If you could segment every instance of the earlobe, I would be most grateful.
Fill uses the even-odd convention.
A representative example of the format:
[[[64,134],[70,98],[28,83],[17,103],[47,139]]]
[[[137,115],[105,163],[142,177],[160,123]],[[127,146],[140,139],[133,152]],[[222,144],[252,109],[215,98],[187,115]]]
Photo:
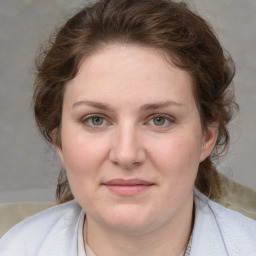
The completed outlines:
[[[63,162],[63,158],[62,149],[58,146],[55,145],[55,148],[62,162]]]
[[[51,136],[52,134],[52,140],[55,148],[62,162],[63,159],[62,154],[61,141],[59,132],[58,128],[56,128],[52,131]]]
[[[210,124],[207,128],[203,137],[201,153],[200,158],[200,162],[204,161],[211,153],[214,148],[215,145],[217,140],[218,132],[218,124],[216,123]]]

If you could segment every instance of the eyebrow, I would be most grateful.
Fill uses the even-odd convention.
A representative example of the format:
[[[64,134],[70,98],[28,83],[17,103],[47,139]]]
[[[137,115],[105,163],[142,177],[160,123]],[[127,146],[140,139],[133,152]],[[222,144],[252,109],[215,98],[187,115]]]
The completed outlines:
[[[72,108],[74,108],[78,106],[85,105],[89,106],[103,110],[110,111],[110,112],[114,112],[114,110],[107,104],[91,101],[88,101],[84,100],[85,101],[81,101],[75,102],[72,106]]]
[[[151,103],[147,104],[146,104],[140,107],[140,108],[141,111],[145,111],[154,110],[167,107],[174,105],[175,106],[181,106],[181,107],[185,105],[174,101],[164,101],[166,102],[155,103],[149,104]]]
[[[164,101],[166,102],[152,103],[146,104],[141,106],[140,109],[141,112],[145,112],[150,110],[154,110],[167,107],[172,105],[177,106],[183,106],[185,105],[174,101]],[[98,102],[83,100],[84,101],[79,101],[74,103],[72,106],[72,108],[74,108],[78,106],[85,105],[90,106],[95,108],[112,112],[114,112],[114,109],[110,106],[107,104]]]

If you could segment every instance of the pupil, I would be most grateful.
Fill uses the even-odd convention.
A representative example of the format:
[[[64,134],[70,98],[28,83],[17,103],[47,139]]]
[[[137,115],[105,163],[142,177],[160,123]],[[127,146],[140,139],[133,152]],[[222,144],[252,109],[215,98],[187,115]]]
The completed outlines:
[[[154,118],[154,124],[158,126],[163,125],[165,122],[165,118],[161,117],[158,117]]]
[[[103,118],[99,117],[93,117],[92,119],[92,123],[95,125],[101,125],[103,122]]]

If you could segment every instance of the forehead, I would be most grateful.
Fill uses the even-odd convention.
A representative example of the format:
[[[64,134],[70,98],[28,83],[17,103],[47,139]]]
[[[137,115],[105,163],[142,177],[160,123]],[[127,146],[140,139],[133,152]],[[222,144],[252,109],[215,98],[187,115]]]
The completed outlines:
[[[114,102],[118,99],[127,100],[131,98],[146,102],[173,100],[185,102],[189,102],[193,99],[192,86],[192,80],[189,73],[179,68],[165,55],[163,51],[153,48],[138,45],[116,44],[111,44],[103,47],[81,61],[79,70],[77,76],[72,80],[67,83],[64,99],[67,98],[74,100],[83,100],[83,97],[89,97],[89,100],[98,100],[100,97],[103,100]]]

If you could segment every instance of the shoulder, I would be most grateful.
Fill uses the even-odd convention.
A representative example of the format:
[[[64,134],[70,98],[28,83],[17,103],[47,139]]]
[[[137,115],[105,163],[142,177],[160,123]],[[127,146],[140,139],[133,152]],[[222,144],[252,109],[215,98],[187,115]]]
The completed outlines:
[[[195,194],[196,215],[194,231],[196,244],[201,247],[212,248],[212,255],[250,255],[256,255],[256,221],[232,210],[226,208],[210,200],[197,191]]]
[[[81,212],[81,208],[75,200],[73,200],[67,203],[52,207],[19,223],[3,236],[0,241],[0,255],[10,255],[14,256],[23,255],[39,255],[40,251],[48,250],[48,248],[54,247],[52,251],[59,249],[58,247],[63,246],[64,240],[70,239],[74,236],[79,216]],[[53,253],[44,255],[55,255]],[[61,237],[62,241],[58,241]]]
[[[238,232],[241,234],[249,234],[255,237],[256,239],[256,221],[243,215],[242,214],[227,208],[217,203],[210,200],[208,202],[208,206],[211,210],[219,224],[223,229],[224,230],[240,231]]]

